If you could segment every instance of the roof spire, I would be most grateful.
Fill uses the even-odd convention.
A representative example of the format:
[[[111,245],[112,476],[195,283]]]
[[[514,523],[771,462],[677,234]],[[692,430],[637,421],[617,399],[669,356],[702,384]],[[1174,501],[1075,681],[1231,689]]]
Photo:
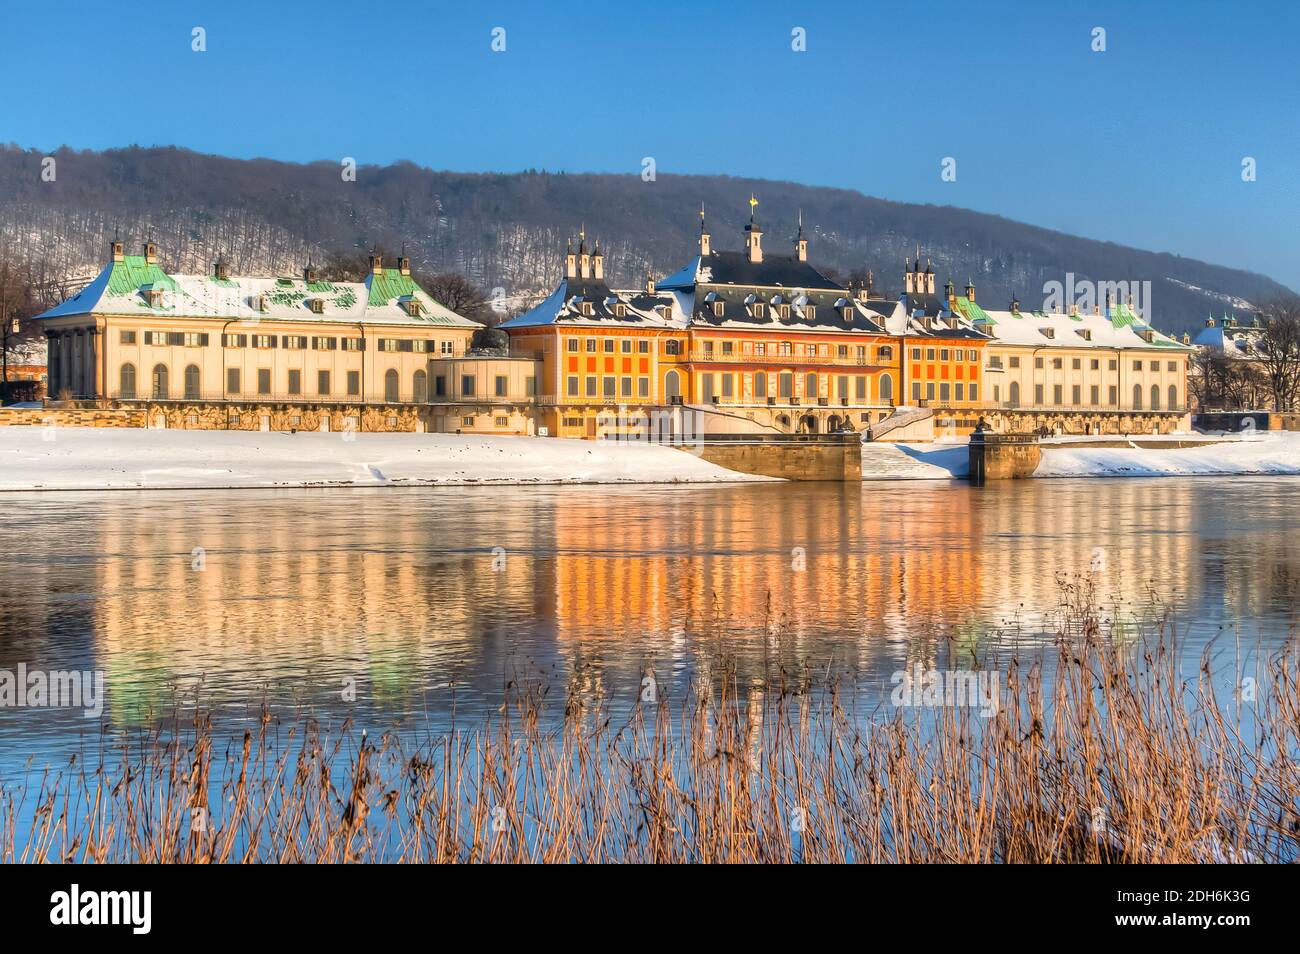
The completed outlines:
[[[699,213],[700,221],[700,230],[701,234],[704,234],[706,230],[705,225],[705,205],[703,201],[701,201]]]
[[[759,203],[754,194],[751,191],[751,196],[749,200],[749,204],[751,208],[751,213],[750,222],[754,224],[755,218],[755,212],[756,208]]]
[[[798,238],[802,238],[803,234],[802,217],[802,212],[801,207],[798,212]]]

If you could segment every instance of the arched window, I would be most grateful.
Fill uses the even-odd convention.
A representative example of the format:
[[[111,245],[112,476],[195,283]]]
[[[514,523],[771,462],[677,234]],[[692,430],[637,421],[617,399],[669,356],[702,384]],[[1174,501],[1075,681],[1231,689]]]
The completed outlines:
[[[679,340],[671,339],[665,342],[665,354],[675,356],[681,353]]]
[[[385,375],[385,401],[391,403],[396,403],[400,400],[399,389],[399,375],[396,369],[389,369]]]
[[[892,402],[893,398],[892,387],[892,376],[888,374],[884,374],[879,379],[879,384],[878,389],[880,403]]]
[[[753,393],[755,398],[764,399],[767,397],[767,380],[765,372],[755,372],[753,380]]]
[[[1160,390],[1158,385],[1153,384],[1151,387],[1151,410],[1160,410]]]
[[[892,346],[881,346],[878,351],[878,359],[881,361],[887,361],[892,360]]]
[[[168,370],[166,364],[158,364],[153,368],[152,377],[152,397],[155,399],[166,399],[169,395],[169,391]]]
[[[1012,408],[1016,408],[1020,406],[1020,386],[1018,381],[1012,381],[1009,390],[1009,404]]]
[[[200,373],[199,368],[192,364],[186,367],[184,374],[184,397],[188,400],[198,400],[200,397]]]
[[[681,396],[680,375],[676,370],[670,370],[665,377],[665,394],[668,398]],[[671,341],[667,344],[672,347],[676,343]]]
[[[425,370],[415,370],[413,377],[413,402],[422,404],[427,402],[427,378]]]
[[[1142,388],[1140,384],[1135,384],[1133,390],[1133,410],[1142,410]]]
[[[1178,394],[1176,385],[1171,384],[1168,388],[1168,399],[1167,410],[1178,410]]]
[[[119,397],[124,398],[132,399],[136,397],[136,382],[137,378],[135,365],[127,363],[122,365],[120,370],[119,391]]]

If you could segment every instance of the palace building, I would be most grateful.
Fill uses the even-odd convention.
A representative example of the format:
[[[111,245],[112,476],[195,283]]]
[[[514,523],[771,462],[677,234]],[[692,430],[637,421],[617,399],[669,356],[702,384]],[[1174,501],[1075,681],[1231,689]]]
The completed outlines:
[[[933,263],[905,258],[901,295],[876,295],[872,273],[862,283],[842,283],[812,265],[802,221],[787,253],[768,252],[752,195],[741,251],[715,250],[701,207],[697,250],[680,269],[635,291],[610,287],[599,242],[589,247],[585,231],[565,250],[560,283],[539,305],[499,326],[509,335],[509,356],[472,351],[472,338],[481,325],[443,307],[418,286],[405,255],[389,266],[376,253],[362,282],[325,282],[311,265],[288,277],[235,277],[220,259],[205,276],[164,272],[154,242],[133,257],[115,240],[106,268],[83,291],[40,316],[48,341],[48,397],[144,414],[150,426],[287,430],[384,430],[546,435],[575,438],[642,436],[665,427],[715,435],[858,432],[870,439],[908,440],[967,434],[981,422],[1003,432],[1146,433],[1187,429],[1188,346],[1158,332],[1124,303],[1064,314],[1022,310],[1015,299],[1004,312],[983,309],[969,280],[960,296],[950,280],[938,291]]]
[[[147,241],[140,256],[126,255],[121,241],[112,242],[110,263],[83,291],[40,316],[47,336],[50,396],[148,406],[153,426],[397,430],[426,430],[427,417],[410,412],[429,403],[430,396],[447,392],[457,366],[446,364],[465,355],[479,324],[444,308],[414,282],[406,256],[390,268],[375,254],[364,282],[326,282],[310,264],[298,276],[238,277],[220,260],[207,275],[169,274],[159,265],[159,247]]]
[[[1006,311],[986,311],[976,303],[973,288],[968,287],[966,298],[951,297],[950,309],[964,322],[990,337],[984,369],[988,402],[985,417],[994,430],[1016,432],[1045,430],[1067,433],[1164,433],[1189,427],[1186,382],[1191,348],[1157,331],[1124,304],[1107,304],[1089,314],[1072,307],[1069,314],[1024,311],[1014,298]]]
[[[703,415],[709,433],[857,431],[887,417],[894,407],[899,378],[898,344],[885,327],[899,303],[872,298],[869,286],[853,292],[820,273],[807,260],[808,243],[801,226],[791,255],[766,254],[751,198],[751,218],[744,230],[744,252],[715,251],[701,211],[698,253],[678,271],[638,292],[613,292],[605,282],[603,260],[598,248],[588,255],[584,235],[575,254],[571,246],[565,257],[565,274],[555,292],[534,309],[502,325],[516,354],[531,356],[543,364],[539,400],[549,427],[560,436],[593,437],[628,429],[657,409],[687,404]]]

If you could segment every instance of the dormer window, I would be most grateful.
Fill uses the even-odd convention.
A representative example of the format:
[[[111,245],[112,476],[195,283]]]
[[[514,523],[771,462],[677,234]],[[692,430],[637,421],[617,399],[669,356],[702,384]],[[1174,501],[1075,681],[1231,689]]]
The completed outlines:
[[[1092,341],[1092,333],[1091,329],[1078,329],[1077,332],[1078,335],[1085,340]]]
[[[814,320],[816,316],[816,306],[810,302],[803,305],[803,313],[805,320],[810,322]]]
[[[790,319],[790,305],[786,304],[782,304],[778,306],[780,318],[783,319]]]
[[[269,297],[265,294],[259,294],[255,300],[255,305],[257,311],[265,313],[269,310]]]
[[[148,303],[151,308],[157,308],[162,306],[163,302],[163,290],[155,288],[150,288],[147,292]]]
[[[1140,336],[1145,342],[1149,344],[1154,342],[1155,334],[1153,330],[1148,328],[1149,329],[1144,329],[1138,332]]]
[[[720,300],[714,300],[712,303],[712,309],[714,317],[721,317],[724,315],[725,307],[725,303]]]
[[[419,317],[422,311],[422,307],[419,301],[414,299],[409,299],[404,302],[404,306],[406,313],[409,317]]]
[[[751,305],[751,313],[752,317],[759,318],[765,317],[764,305],[760,302],[756,302]]]
[[[580,311],[583,316],[589,317],[594,314],[594,309],[591,302],[583,301],[580,305]]]
[[[842,309],[842,313],[843,319],[847,322],[852,322],[854,310],[852,306],[844,306]]]
[[[626,304],[619,302],[612,305],[612,310],[615,317],[620,318],[626,317]]]
[[[324,314],[325,299],[317,298],[308,299],[308,303],[311,311],[315,314]]]
[[[1039,328],[1041,334],[1046,338],[1051,339],[1055,339],[1055,329],[1050,327]]]

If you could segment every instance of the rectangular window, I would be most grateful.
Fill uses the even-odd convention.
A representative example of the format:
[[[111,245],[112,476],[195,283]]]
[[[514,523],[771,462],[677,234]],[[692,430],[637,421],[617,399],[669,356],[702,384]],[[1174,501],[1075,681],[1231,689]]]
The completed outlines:
[[[1062,369],[1063,365],[1062,359],[1058,357],[1053,359],[1053,364],[1052,362],[1053,369]]]
[[[437,375],[434,379],[434,392],[435,396],[444,397],[447,393],[447,379],[445,375]]]
[[[589,353],[595,353],[598,349],[597,339],[591,338],[586,339],[586,351]]]
[[[505,397],[508,392],[508,377],[504,375],[496,375],[494,379],[494,394],[498,397]]]
[[[1175,372],[1177,369],[1177,363],[1174,361],[1168,361],[1167,363],[1166,370],[1169,372]]]
[[[733,385],[733,375],[729,374],[724,374],[720,376],[721,378],[721,391],[722,397],[730,399],[734,396]]]
[[[954,386],[955,396],[955,400],[960,401],[964,400],[964,383],[956,383]]]
[[[1100,366],[1100,360],[1095,358],[1090,360],[1090,370],[1099,370]]]
[[[136,344],[136,331],[124,331],[126,330],[120,332],[120,344],[127,345],[132,345]]]
[[[579,339],[574,338],[566,339],[566,349],[570,352],[577,352],[580,350]]]
[[[865,402],[867,398],[867,378],[864,376],[858,376],[855,380],[855,399],[860,402]]]
[[[1081,369],[1081,358],[1072,358],[1072,369],[1077,370]]]
[[[253,347],[261,349],[272,349],[276,347],[276,336],[272,335],[253,335]]]
[[[292,369],[288,371],[288,393],[292,395],[297,395],[301,394],[301,371],[296,369]]]
[[[508,426],[508,418],[504,416],[498,416],[494,418],[494,422],[495,426],[500,427],[504,427]]]
[[[940,400],[947,403],[951,398],[950,385],[945,382],[940,384]]]
[[[912,360],[920,360],[921,356],[921,349],[915,347],[911,349],[911,354]]]
[[[349,396],[360,396],[360,372],[355,370],[351,370],[347,372],[347,392]]]
[[[579,379],[577,375],[572,375],[567,378],[567,395],[571,397],[579,397]]]
[[[330,392],[330,372],[327,370],[318,370],[317,394],[327,396]]]
[[[912,387],[912,399],[916,401],[921,401],[921,382],[913,382]]]
[[[316,336],[312,338],[312,347],[316,350],[335,350],[337,347],[337,338],[333,337]]]
[[[1034,362],[1034,367],[1037,369],[1042,369],[1044,366],[1043,357],[1035,357]]]
[[[700,376],[701,388],[701,400],[707,403],[711,401],[714,393],[713,378],[714,376],[710,373],[705,373]]]
[[[969,400],[973,402],[978,401],[978,383],[972,382],[969,386]]]
[[[1020,358],[1016,356],[1009,357],[1009,368],[1020,368]]]
[[[465,416],[461,418],[462,426],[468,427],[472,427],[474,424],[474,420],[475,420],[473,416]]]
[[[598,394],[597,378],[594,376],[587,376],[585,382],[585,393],[587,397],[595,398]]]
[[[931,361],[935,360],[935,353],[936,353],[934,348],[926,348],[926,360]]]
[[[779,397],[788,399],[792,397],[793,393],[793,377],[791,373],[787,372],[781,372],[778,378],[778,393]]]
[[[625,338],[620,342],[620,349],[623,354],[632,354],[632,340]]]
[[[239,394],[241,387],[241,376],[239,368],[228,368],[226,374],[226,389],[228,394]]]
[[[638,341],[638,353],[643,354],[649,354],[649,341],[644,339]]]
[[[603,397],[608,398],[612,398],[616,397],[616,378],[607,376],[602,379],[602,389]]]
[[[940,351],[940,360],[944,361],[948,361],[950,356],[949,353],[949,349],[943,348]]]
[[[526,395],[530,397],[536,396],[537,392],[536,385],[536,378],[533,376],[528,376],[525,380],[526,385],[525,390]]]
[[[248,336],[245,334],[223,334],[223,347],[246,347],[248,342]]]
[[[1133,363],[1133,371],[1143,371],[1143,362],[1140,360],[1135,360]]]
[[[729,355],[733,354],[733,341],[722,341],[721,353],[724,355]]]
[[[633,379],[629,376],[625,376],[620,379],[620,395],[626,397],[631,397],[633,393]]]
[[[410,342],[411,346],[411,350],[415,353],[428,353],[429,349],[428,347],[429,343],[427,340],[421,339],[416,339]]]
[[[1078,406],[1082,404],[1082,390],[1080,385],[1074,385],[1072,388],[1072,401],[1073,405]]]
[[[474,375],[461,375],[461,396],[474,396],[476,384]]]
[[[615,349],[615,341],[611,338],[606,338],[603,343],[603,351],[606,353],[614,353]]]
[[[1090,403],[1094,406],[1099,405],[1099,397],[1100,395],[1099,386],[1093,385],[1090,389]]]
[[[267,395],[271,394],[271,370],[266,368],[258,369],[258,393],[261,395]]]
[[[1117,405],[1117,386],[1111,385],[1108,390],[1108,401],[1111,406]]]
[[[649,377],[639,377],[637,381],[637,396],[640,398],[648,398],[650,394],[649,381]]]
[[[293,336],[287,335],[282,337],[282,347],[286,349],[300,350],[306,348],[307,340],[305,336]]]
[[[926,398],[929,400],[934,400],[935,396],[935,385],[932,381],[926,384]]]
[[[1035,387],[1035,404],[1041,406],[1044,402],[1044,386],[1038,383]]]
[[[364,338],[347,337],[342,339],[342,350],[347,351],[365,351]]]

